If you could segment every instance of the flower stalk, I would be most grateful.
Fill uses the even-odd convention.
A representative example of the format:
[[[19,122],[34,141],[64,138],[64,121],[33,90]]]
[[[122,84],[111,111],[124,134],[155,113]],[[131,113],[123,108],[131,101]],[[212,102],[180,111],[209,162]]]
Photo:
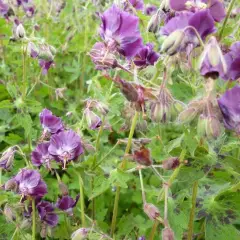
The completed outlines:
[[[35,240],[36,238],[36,209],[35,200],[33,197],[32,202],[32,240]]]

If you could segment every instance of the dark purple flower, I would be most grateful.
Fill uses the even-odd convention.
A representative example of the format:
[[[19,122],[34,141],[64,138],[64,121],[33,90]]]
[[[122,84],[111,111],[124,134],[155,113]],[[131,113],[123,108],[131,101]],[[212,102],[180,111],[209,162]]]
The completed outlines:
[[[44,132],[48,132],[52,134],[54,134],[60,131],[64,130],[64,127],[62,122],[60,118],[53,115],[51,111],[47,109],[43,109],[39,116],[40,116],[40,121],[42,126],[44,130]]]
[[[102,124],[101,118],[98,116],[92,111],[88,108],[86,108],[84,112],[88,125],[89,128],[93,130],[98,129]]]
[[[157,7],[154,5],[147,5],[145,9],[145,14],[150,16],[151,15],[155,14],[157,11]]]
[[[206,45],[199,62],[201,75],[206,76],[204,77],[209,77],[214,78],[212,79],[218,78],[219,74],[221,76],[227,73],[227,65],[222,53],[222,52],[215,37],[211,37]]]
[[[35,197],[43,197],[47,192],[47,187],[45,183],[41,178],[41,176],[39,172],[35,170],[27,169],[21,169],[20,171],[14,178],[18,185],[18,192],[24,197],[28,196]]]
[[[39,54],[39,50],[37,46],[32,42],[29,42],[27,47],[27,51],[30,57],[35,58],[37,58]]]
[[[240,42],[236,42],[230,47],[230,51],[226,54],[224,56],[225,60],[227,64],[227,73],[220,76],[225,80],[237,80],[240,76],[240,59],[239,55],[240,47]]]
[[[103,40],[106,42],[108,49],[112,51],[117,50],[121,54],[129,58],[135,56],[139,49],[142,45],[142,39],[139,32],[139,18],[126,12],[113,5],[112,7],[107,10],[101,15],[100,15],[102,22],[100,29],[100,34]]]
[[[223,116],[224,123],[226,128],[229,129],[234,130],[238,133],[240,133],[240,85],[239,87],[238,85],[233,88],[229,90],[228,90],[218,99],[218,103]]]
[[[41,201],[41,202],[37,204],[37,208],[39,215],[40,218],[42,222],[44,222],[51,227],[55,227],[58,223],[58,217],[56,213],[54,213],[54,207],[52,203],[45,201]]]
[[[69,161],[77,159],[83,152],[83,150],[80,137],[73,131],[71,130],[67,130],[69,131],[63,131],[59,133],[52,136],[50,140],[50,145],[48,149],[49,153],[54,156],[55,156],[56,160],[61,162],[63,165],[63,169],[66,169],[66,165]]]
[[[158,59],[161,56],[153,50],[154,45],[150,43],[147,43],[146,45],[141,48],[137,54],[134,59],[134,64],[139,67],[143,68],[148,66],[149,65],[154,65],[154,64]]]
[[[51,160],[53,160],[53,156],[50,155],[48,151],[48,148],[50,144],[49,142],[44,142],[46,143],[40,143],[35,149],[32,153],[31,156],[32,162],[34,166],[40,167],[42,165],[46,166],[46,168],[51,169]]]
[[[33,16],[35,12],[35,8],[32,0],[17,0],[17,2],[18,6],[22,6],[23,9],[26,14],[27,17],[31,17]]]
[[[15,147],[11,147],[9,148],[5,151],[3,152],[1,157],[0,160],[0,168],[7,170],[10,170],[12,168],[14,157],[16,151]]]
[[[77,195],[75,200],[69,196],[63,196],[57,200],[56,207],[67,213],[72,216],[73,214],[73,209],[76,205],[79,199],[80,195]]]
[[[204,9],[209,9],[211,15],[216,22],[220,22],[221,21],[225,18],[226,14],[223,1],[217,0],[191,0],[193,1],[185,0],[170,0],[170,6],[173,10],[177,11],[181,11],[188,10],[195,12],[200,11]]]
[[[137,10],[142,11],[144,10],[144,4],[143,0],[129,0],[125,2],[124,3],[124,10],[126,11],[130,11],[131,13],[131,8],[130,10],[128,4],[132,4],[130,5]]]
[[[39,59],[39,64],[42,69],[42,74],[45,75],[49,72],[48,71],[53,64],[54,66],[54,61],[48,61],[41,59]]]

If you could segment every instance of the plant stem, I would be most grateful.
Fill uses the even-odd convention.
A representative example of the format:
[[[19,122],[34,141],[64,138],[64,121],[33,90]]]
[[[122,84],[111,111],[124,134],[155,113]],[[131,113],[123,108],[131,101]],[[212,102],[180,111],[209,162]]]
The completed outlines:
[[[156,219],[154,222],[154,224],[151,231],[150,235],[149,240],[153,240],[154,238],[155,233],[157,229],[157,227],[159,223],[160,222]]]
[[[188,235],[187,240],[192,240],[193,236],[194,219],[195,213],[196,203],[198,188],[198,181],[195,181],[193,186],[192,199],[192,208],[190,213],[190,217],[188,227]]]
[[[69,225],[66,213],[64,213],[64,217],[65,225],[68,235],[70,236],[71,233],[69,229]]]
[[[36,212],[35,199],[32,199],[32,240],[35,240],[36,238]]]
[[[142,195],[143,204],[147,203],[146,202],[146,197],[144,187],[142,173],[140,168],[139,171],[140,181],[141,185]]]
[[[17,226],[11,238],[11,240],[14,240],[15,235],[17,234],[19,229],[18,228]]]
[[[118,210],[118,205],[120,194],[120,189],[119,185],[116,190],[116,193],[114,203],[113,215],[112,219],[111,230],[111,237],[114,233],[116,225],[116,221]],[[133,118],[131,127],[128,139],[128,142],[125,150],[125,154],[126,156],[129,152],[131,147],[133,135],[136,127],[138,117],[138,113],[139,112],[135,111],[135,114]],[[127,162],[127,159],[124,155],[124,158],[120,167],[122,169],[120,170],[125,170]]]
[[[220,42],[223,36],[224,30],[226,26],[227,22],[229,18],[234,5],[236,1],[237,0],[232,0],[229,5],[228,7],[227,14],[224,20],[223,25],[220,32],[219,36],[219,40]]]
[[[166,228],[168,225],[168,190],[169,188],[167,184],[164,184],[165,193],[164,208],[164,224]]]
[[[78,174],[79,179],[80,193],[80,200],[81,216],[82,226],[85,227],[86,225],[85,216],[85,212],[84,199],[83,184],[83,182],[80,174]]]
[[[173,173],[170,177],[169,181],[168,182],[168,186],[170,187],[178,175],[181,168],[183,164],[181,163],[183,163],[186,152],[186,149],[183,149],[180,155],[180,163],[179,167],[175,169]],[[164,199],[164,195],[165,195],[164,189],[162,189],[159,194],[158,198],[158,202],[159,201]]]
[[[24,99],[27,93],[27,86],[26,71],[26,50],[24,44],[22,44],[22,64],[23,64],[22,68],[23,66],[22,75],[23,91],[23,97]]]
[[[1,188],[2,180],[2,168],[0,168],[0,186]]]

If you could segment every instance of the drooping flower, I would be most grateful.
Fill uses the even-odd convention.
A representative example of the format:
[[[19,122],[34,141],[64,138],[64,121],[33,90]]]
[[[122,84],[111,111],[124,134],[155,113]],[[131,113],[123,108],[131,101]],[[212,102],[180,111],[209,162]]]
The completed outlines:
[[[138,164],[146,166],[151,166],[152,164],[152,160],[150,154],[150,150],[146,148],[143,145],[139,150],[135,150],[133,154],[133,158]]]
[[[63,130],[64,128],[63,124],[60,118],[53,115],[51,111],[47,109],[43,109],[39,116],[40,117],[40,121],[43,129],[44,129],[44,132],[48,132],[49,133],[54,134],[58,132]]]
[[[10,170],[12,168],[14,157],[16,151],[15,147],[11,147],[7,149],[7,150],[3,152],[1,157],[0,160],[0,168],[2,168],[6,170]]]
[[[23,9],[26,14],[27,17],[32,17],[34,15],[35,11],[35,7],[32,0],[17,0],[17,2],[18,6],[22,6]]]
[[[54,65],[54,62],[53,61],[39,60],[39,64],[42,70],[42,74],[45,75],[47,74],[49,69],[50,69],[50,67]]]
[[[187,10],[195,12],[200,11],[201,11],[204,9],[209,9],[211,15],[216,22],[220,22],[221,21],[225,18],[226,14],[223,1],[217,0],[189,0],[170,0],[170,6],[173,10],[178,11],[182,11]]]
[[[50,155],[48,151],[48,148],[50,144],[49,142],[44,142],[46,143],[40,143],[35,149],[32,153],[31,155],[31,159],[34,166],[40,167],[42,165],[46,166],[46,168],[51,169],[51,161],[53,160],[53,156]]]
[[[139,11],[143,11],[144,9],[144,4],[143,0],[128,0],[124,2],[124,10],[127,11],[131,12],[131,8],[130,7],[132,7]],[[131,5],[129,8],[129,4],[131,4]]]
[[[107,45],[107,48],[111,51],[117,50],[121,54],[129,58],[135,56],[139,49],[142,45],[142,39],[140,35],[139,28],[139,19],[135,16],[124,11],[114,5],[107,10],[101,15],[100,15],[102,22],[100,29],[100,35]]]
[[[145,12],[145,14],[150,16],[156,13],[157,11],[157,7],[154,5],[148,5],[150,4],[146,5]]]
[[[134,64],[139,67],[142,68],[147,67],[149,65],[154,65],[155,61],[156,63],[160,56],[160,55],[153,50],[153,44],[149,43],[146,44],[146,45],[141,48],[137,54],[134,59]]]
[[[44,222],[51,227],[55,227],[58,223],[58,217],[56,213],[54,211],[54,207],[52,203],[46,201],[42,201],[37,204],[37,208],[39,215],[40,218],[42,222]]]
[[[57,134],[53,135],[52,136],[50,140],[50,145],[48,149],[49,153],[54,156],[55,156],[56,160],[61,162],[63,165],[63,169],[66,169],[66,165],[69,161],[74,160],[76,160],[83,152],[83,150],[80,137],[73,131],[71,130],[67,130],[69,131],[63,131]]]
[[[88,127],[93,130],[97,129],[102,125],[102,121],[100,117],[98,116],[92,111],[88,108],[87,107],[84,111],[85,116],[88,124]]]
[[[67,195],[68,196],[63,196],[57,200],[56,207],[67,213],[71,216],[73,215],[73,209],[76,205],[79,199],[80,195],[77,195],[75,200],[69,196]]]
[[[211,37],[208,42],[205,46],[205,48],[200,58],[200,62],[199,63],[201,75],[205,76],[206,78],[210,77],[214,79],[219,77],[217,76],[222,75],[223,75],[227,73],[227,65],[219,45],[215,37]]]
[[[24,197],[30,196],[35,198],[38,197],[43,197],[47,192],[47,187],[44,181],[43,181],[39,172],[35,170],[27,169],[21,169],[19,173],[14,177],[14,179],[18,185],[18,193],[22,195]]]
[[[190,12],[182,12],[178,13],[175,17],[169,20],[165,26],[161,28],[161,34],[169,37],[164,41],[169,45],[167,49],[174,48],[171,52],[171,55],[179,51],[185,50],[189,43],[195,47],[199,45],[199,41],[196,34],[194,30],[195,29],[203,40],[210,34],[215,31],[214,22],[208,10],[198,12],[194,13]],[[175,36],[177,32],[181,33],[180,40]],[[179,43],[176,45],[176,41]]]
[[[218,103],[223,116],[223,118],[224,124],[227,129],[234,130],[238,133],[240,133],[240,85],[239,87],[238,85],[233,88],[229,90],[228,90],[218,99]]]

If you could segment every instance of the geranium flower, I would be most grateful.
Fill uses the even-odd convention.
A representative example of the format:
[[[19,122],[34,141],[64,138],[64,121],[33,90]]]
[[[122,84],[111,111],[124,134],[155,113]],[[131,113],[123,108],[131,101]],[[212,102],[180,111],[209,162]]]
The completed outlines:
[[[142,39],[139,32],[139,19],[135,16],[118,8],[118,7],[114,5],[107,10],[101,15],[102,24],[100,28],[100,35],[106,43],[109,50],[113,51],[117,51],[121,54],[129,58],[135,56],[139,49],[142,45]]]
[[[170,6],[173,10],[178,11],[182,11],[186,10],[193,11],[193,12],[200,11],[204,9],[209,9],[211,15],[216,22],[220,22],[221,21],[225,18],[226,14],[223,1],[217,0],[189,0],[170,0]]]
[[[64,211],[70,215],[73,215],[73,209],[76,205],[79,199],[80,195],[77,195],[75,200],[69,196],[63,196],[57,200],[56,207],[62,210],[63,211]]]
[[[48,149],[49,153],[54,156],[56,160],[61,162],[63,165],[63,169],[66,169],[66,165],[69,161],[77,159],[83,152],[83,150],[80,137],[73,131],[71,130],[67,130],[69,131],[63,131],[59,133],[52,136],[50,140],[50,145]]]
[[[13,178],[17,184],[18,186],[18,193],[19,193],[24,197],[30,196],[35,198],[39,197],[43,197],[47,192],[47,187],[44,181],[43,181],[39,172],[35,170],[27,169],[21,169],[19,173]]]

